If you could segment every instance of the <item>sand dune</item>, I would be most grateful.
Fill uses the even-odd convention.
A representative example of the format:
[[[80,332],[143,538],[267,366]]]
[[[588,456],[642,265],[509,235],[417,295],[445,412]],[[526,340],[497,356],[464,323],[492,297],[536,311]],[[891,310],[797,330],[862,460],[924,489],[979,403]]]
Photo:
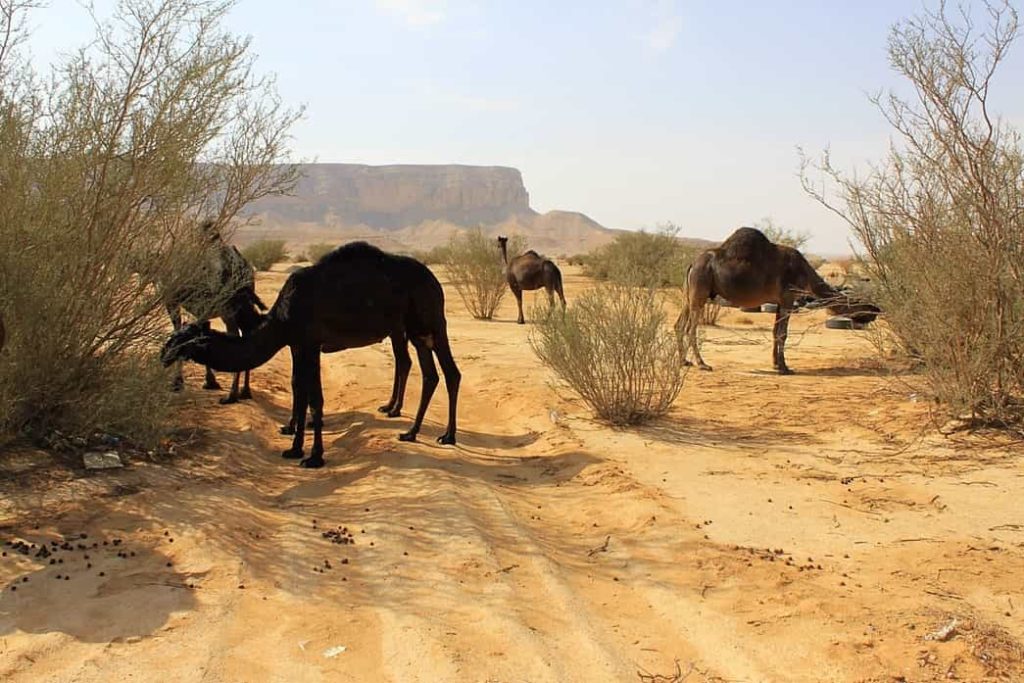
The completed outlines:
[[[289,358],[285,352],[252,374],[256,401],[226,407],[198,388],[199,369],[192,368],[182,414],[200,425],[198,439],[170,459],[134,460],[126,470],[85,475],[42,453],[13,453],[0,457],[0,537],[38,543],[84,532],[83,544],[121,539],[121,545],[61,551],[62,565],[11,550],[0,561],[0,679],[7,681],[637,681],[637,673],[691,672],[686,681],[855,681],[1024,680],[1020,580],[1024,573],[1024,488],[1018,449],[939,437],[929,427],[926,407],[876,372],[865,333],[824,329],[822,312],[799,314],[792,323],[788,358],[797,376],[770,374],[769,315],[732,313],[708,333],[705,354],[715,373],[692,373],[670,417],[644,428],[614,431],[600,424],[538,364],[527,343],[530,327],[514,325],[514,302],[508,298],[496,322],[472,321],[449,287],[450,337],[464,375],[458,447],[437,446],[446,411],[443,387],[435,397],[419,444],[397,442],[419,395],[418,372],[414,370],[403,417],[389,420],[375,412],[390,392],[392,365],[387,343],[324,357],[326,469],[306,472],[278,457],[288,442],[276,432],[290,409]],[[260,295],[272,301],[285,276],[261,273]],[[355,544],[332,543],[322,532],[341,526],[351,533]],[[568,299],[589,283],[567,268]],[[928,638],[955,618],[957,626],[947,639]]]

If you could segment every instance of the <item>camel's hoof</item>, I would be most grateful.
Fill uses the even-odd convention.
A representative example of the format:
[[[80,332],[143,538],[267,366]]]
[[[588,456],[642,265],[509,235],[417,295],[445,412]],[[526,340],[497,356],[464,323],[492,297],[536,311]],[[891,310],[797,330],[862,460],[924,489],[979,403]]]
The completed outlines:
[[[683,360],[681,364],[685,367],[692,367],[693,365],[692,361],[687,360]]]
[[[285,425],[280,427],[280,435],[295,435],[295,427],[292,425]]]
[[[221,390],[222,388],[218,382],[214,381],[215,382],[210,382],[204,383],[203,388],[205,390]]]
[[[299,459],[303,458],[303,451],[300,449],[296,449],[292,448],[282,452],[282,457],[286,459]]]
[[[454,434],[450,434],[446,433],[437,438],[437,443],[444,445],[456,445],[456,438]]]
[[[782,368],[777,368],[778,374],[781,375],[791,375],[795,374],[793,370],[792,370],[787,367],[780,367]]]
[[[702,371],[710,372],[714,369],[710,366],[703,363],[699,365],[699,369]]]
[[[417,434],[411,431],[404,433],[400,434],[398,438],[400,441],[407,442],[415,442]]]
[[[238,397],[239,400],[252,400],[253,396],[250,390],[243,390]]]
[[[401,408],[396,408],[386,413],[386,417],[391,418],[401,417]]]
[[[521,319],[519,319],[518,321],[517,319],[517,324],[523,325],[524,323],[525,325],[525,320]]]
[[[316,457],[311,456],[301,460],[298,466],[305,468],[319,468],[323,467],[325,463],[321,455]]]
[[[389,404],[386,405],[378,406],[377,411],[380,413],[384,413],[386,414],[391,412],[393,407]]]
[[[237,396],[228,395],[219,399],[219,403],[223,405],[233,404],[239,402],[239,397]]]

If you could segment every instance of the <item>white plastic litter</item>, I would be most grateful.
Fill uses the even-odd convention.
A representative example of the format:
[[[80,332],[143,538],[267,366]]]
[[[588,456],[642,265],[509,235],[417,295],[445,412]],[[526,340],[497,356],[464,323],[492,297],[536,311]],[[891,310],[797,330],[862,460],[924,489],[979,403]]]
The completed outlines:
[[[329,648],[322,653],[325,658],[333,658],[346,651],[347,647],[339,645],[334,647]]]

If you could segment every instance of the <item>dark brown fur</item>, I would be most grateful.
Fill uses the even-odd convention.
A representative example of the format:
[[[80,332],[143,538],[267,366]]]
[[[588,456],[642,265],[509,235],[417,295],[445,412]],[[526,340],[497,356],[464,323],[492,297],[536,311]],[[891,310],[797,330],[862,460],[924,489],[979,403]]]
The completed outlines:
[[[293,446],[282,454],[287,458],[302,458],[307,409],[310,413],[314,435],[312,451],[300,464],[305,467],[323,466],[323,395],[320,376],[320,354],[374,344],[390,336],[398,363],[391,407],[400,400],[410,365],[406,340],[415,347],[423,376],[420,404],[411,429],[398,437],[405,442],[415,440],[439,378],[433,355],[437,354],[449,396],[448,426],[438,440],[442,444],[456,443],[456,408],[461,375],[453,359],[448,339],[442,286],[428,268],[412,258],[390,254],[361,241],[337,248],[315,264],[290,274],[266,318],[251,334],[240,338],[209,330],[199,325],[189,325],[169,338],[161,355],[165,365],[187,358],[221,371],[239,372],[264,364],[285,346],[291,347],[294,432]]]
[[[507,253],[507,237],[501,236],[498,239],[506,269],[507,282],[517,301],[518,311],[518,324],[524,324],[522,301],[522,292],[544,288],[548,294],[549,306],[554,304],[553,296],[557,292],[564,311],[566,304],[560,271],[554,262],[530,250],[509,260]]]
[[[687,274],[686,299],[676,326],[684,362],[689,364],[688,356],[691,350],[700,369],[711,370],[700,355],[696,337],[696,330],[702,309],[708,300],[719,296],[740,307],[752,307],[771,302],[778,306],[773,333],[773,364],[780,374],[792,374],[785,361],[784,351],[790,315],[798,298],[807,297],[822,301],[834,313],[840,315],[855,315],[860,322],[871,322],[880,310],[871,304],[851,302],[843,293],[833,288],[822,279],[797,249],[772,243],[764,234],[754,228],[744,227],[738,229],[718,247],[706,251],[697,257]]]

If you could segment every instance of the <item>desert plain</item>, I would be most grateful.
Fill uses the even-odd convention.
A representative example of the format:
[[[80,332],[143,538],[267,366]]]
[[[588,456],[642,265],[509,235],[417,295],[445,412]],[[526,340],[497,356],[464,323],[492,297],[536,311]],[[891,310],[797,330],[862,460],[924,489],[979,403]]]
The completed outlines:
[[[419,396],[419,370],[413,369],[402,417],[389,419],[375,410],[390,394],[393,367],[389,343],[324,356],[326,468],[309,472],[279,457],[289,440],[277,433],[290,411],[290,359],[285,351],[252,373],[255,400],[221,407],[218,392],[202,391],[200,368],[189,367],[180,407],[183,438],[170,455],[132,458],[125,469],[89,472],[60,455],[27,450],[4,458],[0,481],[0,677],[4,681],[473,681],[477,682],[716,681],[1024,681],[1024,476],[1019,445],[982,434],[947,433],[907,378],[880,363],[867,331],[826,330],[824,311],[799,313],[791,323],[788,361],[797,374],[783,378],[770,371],[770,315],[727,310],[705,334],[704,354],[714,372],[691,371],[670,415],[650,425],[623,430],[604,426],[538,360],[529,346],[530,325],[515,325],[514,300],[507,296],[495,321],[473,321],[440,271],[446,289],[450,339],[463,375],[457,446],[438,446],[448,399],[439,385],[418,443],[399,443]],[[279,271],[259,274],[258,291],[270,303],[287,276]],[[576,270],[563,266],[568,299],[592,284]],[[15,543],[37,544],[24,555]]]

